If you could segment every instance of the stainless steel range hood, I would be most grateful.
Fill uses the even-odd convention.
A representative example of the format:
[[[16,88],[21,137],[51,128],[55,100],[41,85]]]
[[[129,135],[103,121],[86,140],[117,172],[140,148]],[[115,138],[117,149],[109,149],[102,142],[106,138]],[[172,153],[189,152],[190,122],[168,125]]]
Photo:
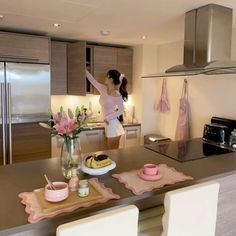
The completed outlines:
[[[236,62],[231,60],[230,61],[231,53],[232,25],[232,10],[233,9],[214,4],[210,4],[190,11],[185,14],[185,26],[184,49],[184,60],[183,64],[172,67],[166,70],[165,73],[159,74],[142,76],[143,78],[158,77],[185,76],[189,75],[210,74],[229,74],[236,73]]]

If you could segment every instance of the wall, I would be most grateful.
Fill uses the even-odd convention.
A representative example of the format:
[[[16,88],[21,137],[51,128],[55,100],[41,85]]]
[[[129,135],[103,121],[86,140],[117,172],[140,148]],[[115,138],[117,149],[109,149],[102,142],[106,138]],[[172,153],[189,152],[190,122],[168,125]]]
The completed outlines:
[[[170,112],[163,114],[156,111],[155,106],[160,96],[162,82],[162,78],[144,79],[141,78],[142,75],[165,71],[168,67],[183,63],[183,41],[176,42],[160,45],[139,45],[134,47],[133,76],[133,93],[129,98],[129,102],[125,104],[128,115],[130,115],[132,106],[135,105],[135,114],[136,120],[142,124],[142,135],[153,133],[159,133],[174,140],[176,124],[178,116],[179,99],[181,94],[184,77],[173,77],[167,78],[168,94],[171,108]],[[211,116],[220,116],[228,118],[236,119],[236,99],[234,99],[236,87],[236,75],[229,75],[207,76],[202,75],[187,78],[188,81],[191,123],[191,137],[197,137],[202,136],[203,125],[210,122]],[[88,95],[84,96],[52,96],[52,109],[54,112],[60,109],[61,104],[65,108],[69,107],[73,109],[78,105],[84,105],[89,108],[89,102],[92,102],[94,115],[97,116],[100,109],[99,100],[99,96],[93,95]],[[233,34],[232,55],[232,59],[236,59],[236,40],[234,40],[236,33],[234,30]]]
[[[93,116],[96,117],[97,121],[103,121],[103,119],[100,114],[100,110],[101,110],[99,102],[99,95],[94,95],[88,94],[85,96],[77,96],[57,95],[51,96],[51,108],[53,112],[55,112],[59,111],[61,106],[62,106],[65,111],[69,108],[73,110],[71,111],[75,111],[76,107],[78,106],[80,107],[84,105],[88,110],[90,106],[90,103],[92,107]],[[127,120],[131,121],[131,118],[130,118],[132,110],[134,104],[132,96],[130,94],[128,102],[125,102],[124,105],[127,116]]]
[[[137,56],[142,58],[135,61],[135,67],[141,68],[137,74],[135,74],[134,81],[135,86],[139,88],[135,90],[134,99],[135,104],[141,104],[141,107],[137,113],[138,118],[142,124],[142,134],[151,133],[159,133],[174,140],[176,124],[178,116],[179,98],[180,98],[183,84],[183,77],[173,77],[167,78],[168,95],[171,108],[170,112],[164,114],[157,112],[154,108],[155,103],[159,99],[161,91],[162,80],[161,78],[149,79],[141,79],[141,75],[146,74],[150,74],[156,72],[162,72],[173,65],[182,64],[183,46],[183,41],[180,41],[156,46],[154,45],[138,45],[134,50]],[[218,116],[228,118],[236,119],[236,101],[235,97],[236,85],[236,75],[220,75],[210,76],[200,75],[198,76],[192,76],[187,78],[188,82],[190,111],[191,137],[198,137],[202,136],[203,127],[205,123],[209,123],[212,116]],[[236,59],[236,43],[234,43],[235,31],[233,35],[232,55],[232,59]],[[154,55],[156,52],[156,58]]]

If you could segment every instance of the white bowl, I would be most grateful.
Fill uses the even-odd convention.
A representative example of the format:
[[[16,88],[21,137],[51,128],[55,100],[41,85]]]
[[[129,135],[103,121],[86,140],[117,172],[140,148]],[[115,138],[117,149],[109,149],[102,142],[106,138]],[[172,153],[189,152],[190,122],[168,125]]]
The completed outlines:
[[[95,169],[87,167],[86,165],[85,167],[85,162],[83,161],[81,166],[81,170],[85,173],[86,173],[90,175],[100,175],[105,174],[116,167],[116,163],[113,161],[111,161],[111,164],[107,166],[100,168]]]

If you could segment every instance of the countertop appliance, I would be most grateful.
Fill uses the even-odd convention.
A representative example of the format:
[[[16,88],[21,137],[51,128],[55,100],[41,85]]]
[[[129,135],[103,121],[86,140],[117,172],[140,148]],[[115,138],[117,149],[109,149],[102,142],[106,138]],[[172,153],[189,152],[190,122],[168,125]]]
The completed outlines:
[[[236,120],[229,119],[225,118],[217,117],[212,117],[211,119],[211,123],[209,124],[205,124],[203,134],[203,139],[206,141],[214,142],[221,145],[228,144],[229,142],[230,137],[231,133],[235,128],[236,130]]]
[[[230,134],[232,130],[236,128],[236,121],[229,119],[217,117],[211,117],[211,124],[206,124],[204,127],[203,138],[197,138],[189,140],[183,141],[177,141],[164,143],[157,145],[149,145],[145,146],[146,148],[181,162],[204,158],[211,156],[225,154],[230,153],[234,151],[233,149],[229,147],[228,143]]]
[[[35,130],[38,130],[38,121],[45,121],[49,119],[50,99],[50,69],[49,65],[41,64],[20,63],[0,62],[0,88],[1,86],[0,95],[0,141],[1,139],[0,148],[0,164],[6,165],[12,163],[12,157],[14,140],[13,139],[15,127],[20,124],[31,123],[35,123]],[[31,138],[37,137],[37,133],[34,133]],[[21,129],[21,132],[30,132],[26,130]],[[32,133],[35,131],[31,130],[29,131]],[[31,148],[38,148],[35,146]]]
[[[212,124],[206,124],[204,125],[203,138],[206,141],[213,141],[217,143],[222,144],[228,143],[229,139],[229,131],[228,127],[224,125],[211,123]]]

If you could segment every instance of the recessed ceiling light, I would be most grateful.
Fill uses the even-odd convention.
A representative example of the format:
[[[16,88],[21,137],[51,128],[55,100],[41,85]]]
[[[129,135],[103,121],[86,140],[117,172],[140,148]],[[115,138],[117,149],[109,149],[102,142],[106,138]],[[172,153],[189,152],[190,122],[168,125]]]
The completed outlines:
[[[56,27],[60,27],[60,24],[58,23],[54,23],[53,26]]]
[[[0,15],[0,20],[3,20],[4,16],[2,15]]]
[[[108,30],[101,30],[100,32],[102,36],[106,36],[110,35],[110,31]]]
[[[144,35],[140,37],[142,38],[141,39],[145,40],[145,39],[148,37]]]

